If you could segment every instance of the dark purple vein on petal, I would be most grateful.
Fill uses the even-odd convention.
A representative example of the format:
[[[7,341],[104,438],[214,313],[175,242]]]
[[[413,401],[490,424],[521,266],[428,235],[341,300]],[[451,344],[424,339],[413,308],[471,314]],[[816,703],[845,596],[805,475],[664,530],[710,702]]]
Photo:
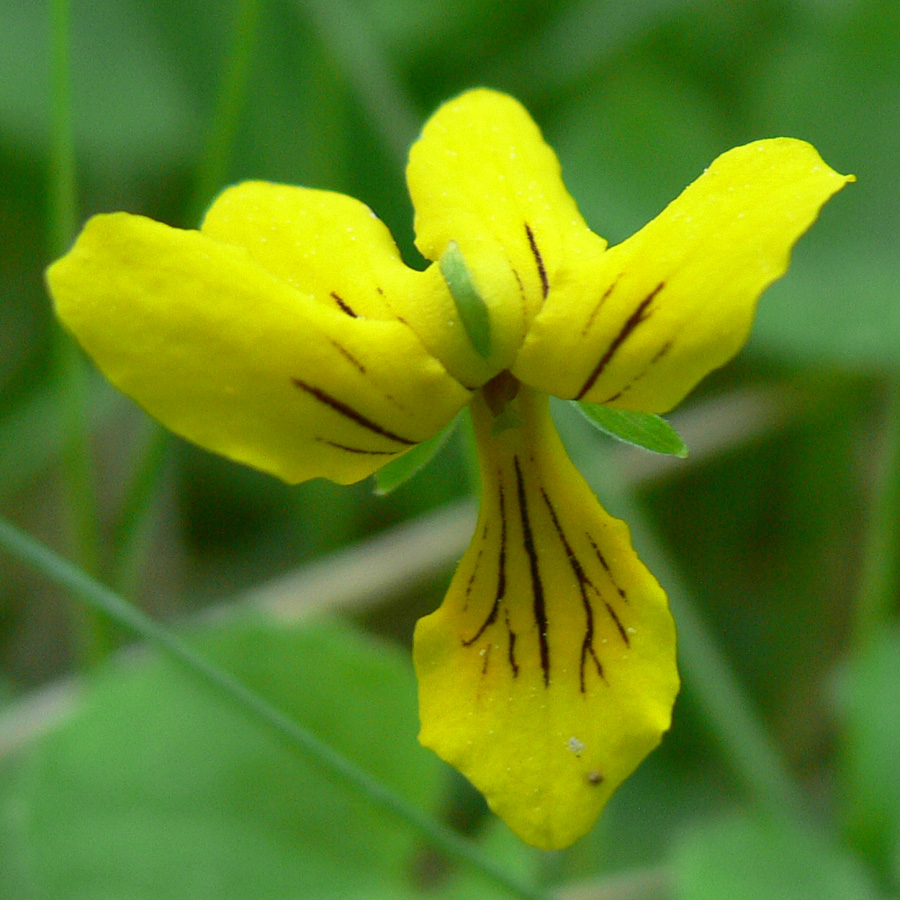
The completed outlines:
[[[582,643],[580,658],[580,691],[586,693],[585,669],[589,658],[594,662],[598,675],[605,681],[604,670],[594,648],[594,613],[587,590],[590,586],[599,597],[599,591],[587,575],[572,548],[559,521],[554,507],[543,487],[541,493],[573,573],[578,583],[585,615],[585,633]],[[618,624],[618,619],[613,615]]]
[[[513,267],[512,271],[518,286],[520,297],[520,303],[523,317],[523,321],[527,320],[527,298],[523,282],[517,270]]]
[[[534,257],[541,283],[542,289],[542,298],[545,300],[549,292],[549,282],[544,262],[531,228],[526,221],[525,228],[531,251]]]
[[[366,455],[394,456],[403,451],[397,450],[388,451],[384,450],[376,450],[349,446],[320,437],[315,437],[316,441],[346,452],[357,454]]]
[[[603,404],[608,404],[618,399],[628,391],[646,375],[651,370],[654,365],[668,353],[674,343],[670,340],[665,343],[650,360],[642,371],[618,391],[614,394],[602,401]]]
[[[332,291],[330,295],[336,302],[342,311],[353,318],[358,318],[359,316],[336,292]]]
[[[617,285],[621,277],[621,273],[604,292],[594,307],[589,317],[587,322],[582,330],[582,336],[586,336],[602,306],[612,293]]]
[[[518,456],[513,456],[517,480],[517,494],[519,503],[525,553],[528,558],[532,585],[534,618],[537,625],[541,664],[545,686],[550,686],[550,658],[547,632],[548,628],[544,591],[529,516],[523,476]]]
[[[296,377],[291,377],[291,381],[295,387],[303,390],[320,402],[361,427],[374,433],[408,446],[412,446],[419,442],[398,435],[366,417],[346,404],[319,388]]]
[[[600,359],[594,369],[575,398],[580,401],[591,388],[624,342],[647,317],[647,310],[654,299],[664,287],[665,282],[660,282],[648,296],[644,298],[625,322],[618,333]]]
[[[487,537],[487,523],[485,523],[481,532],[480,545],[472,571],[468,579],[464,596],[465,597],[463,607],[464,611],[468,609],[469,602],[475,579],[479,569],[480,563],[482,558]]]
[[[501,482],[499,486],[499,506],[501,525],[500,548],[498,566],[498,581],[494,601],[487,617],[474,635],[470,638],[462,640],[463,646],[470,646],[482,636],[486,629],[496,621],[500,606],[506,592],[506,551],[507,529],[503,486]],[[486,527],[484,534],[486,538]],[[479,560],[481,555],[479,551]]]
[[[611,569],[603,553],[590,535],[586,535],[599,561],[610,579],[611,582],[616,589],[619,595],[626,603],[629,602],[625,590],[619,586],[612,574]]]
[[[362,374],[366,374],[366,367],[342,345],[334,339],[329,339],[333,347]]]
[[[515,654],[515,647],[517,636],[516,632],[512,628],[507,611],[506,618],[506,624],[508,636],[508,646],[507,657],[514,679],[518,677],[519,669]]]

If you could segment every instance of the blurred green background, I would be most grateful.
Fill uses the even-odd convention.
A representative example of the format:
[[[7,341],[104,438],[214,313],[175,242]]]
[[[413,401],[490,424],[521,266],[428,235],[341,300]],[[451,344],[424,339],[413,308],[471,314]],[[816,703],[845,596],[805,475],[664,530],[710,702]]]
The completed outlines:
[[[422,808],[463,831],[510,872],[563,898],[848,899],[900,896],[900,637],[896,631],[900,440],[900,5],[894,0],[450,0],[236,0],[74,0],[71,5],[71,105],[78,186],[77,223],[94,212],[123,208],[187,228],[224,184],[252,177],[338,190],[363,199],[388,224],[412,264],[412,211],[402,179],[406,150],[425,118],[443,100],[477,83],[511,92],[527,105],[561,159],[565,179],[591,226],[614,244],[644,224],[726,148],[782,134],[809,140],[835,169],[858,175],[799,244],[790,274],[764,296],[751,343],[738,360],[709,378],[673,418],[695,452],[675,464],[615,445],[559,410],[569,450],[614,514],[644,509],[632,523],[637,545],[686,616],[697,617],[744,692],[744,711],[768,732],[804,811],[760,794],[729,740],[714,701],[721,673],[695,663],[688,638],[684,689],[665,743],[615,797],[594,832],[569,851],[546,855],[526,848],[484,812],[480,799],[416,743],[415,692],[408,651],[413,621],[438,603],[472,527],[471,470],[464,432],[458,432],[428,469],[387,497],[374,497],[371,482],[344,489],[323,481],[292,488],[160,434],[135,407],[92,374],[78,397],[43,286],[42,271],[61,241],[53,191],[64,171],[53,151],[52,6],[38,0],[2,0],[0,7],[0,513],[190,636],[207,653]],[[0,551],[0,898],[377,898],[509,896],[476,871],[445,858],[418,834],[342,788],[176,667],[149,653],[117,653],[93,665],[80,606]],[[79,442],[87,434],[95,499],[73,497]],[[87,551],[71,536],[78,517],[95,534]]]

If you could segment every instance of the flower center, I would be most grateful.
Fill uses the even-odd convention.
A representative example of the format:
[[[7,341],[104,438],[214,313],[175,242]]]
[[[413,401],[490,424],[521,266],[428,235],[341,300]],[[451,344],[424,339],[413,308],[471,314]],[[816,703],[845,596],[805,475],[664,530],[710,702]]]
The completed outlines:
[[[504,370],[487,382],[481,389],[485,401],[489,409],[495,418],[501,416],[509,402],[516,398],[521,384],[509,370]]]

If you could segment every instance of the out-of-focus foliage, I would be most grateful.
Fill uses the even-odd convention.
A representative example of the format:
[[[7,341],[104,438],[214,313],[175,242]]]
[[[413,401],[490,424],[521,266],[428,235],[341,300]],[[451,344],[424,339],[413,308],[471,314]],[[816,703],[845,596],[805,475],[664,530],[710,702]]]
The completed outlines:
[[[513,92],[527,105],[561,158],[565,180],[593,228],[615,243],[645,223],[726,148],[754,139],[785,134],[811,141],[834,168],[858,175],[801,242],[789,275],[764,296],[750,346],[739,361],[707,380],[694,401],[700,420],[685,437],[710,447],[681,462],[642,469],[641,493],[699,606],[808,797],[809,823],[772,822],[755,810],[715,743],[688,683],[663,746],[618,794],[592,835],[565,853],[540,857],[491,824],[480,801],[414,744],[414,697],[407,654],[379,642],[407,645],[414,618],[434,606],[450,571],[354,615],[360,628],[284,627],[231,610],[228,624],[193,631],[201,647],[422,806],[454,824],[518,873],[548,885],[568,885],[627,869],[665,870],[652,895],[689,899],[897,897],[900,892],[900,797],[895,770],[899,648],[893,631],[852,641],[867,528],[880,476],[884,387],[900,375],[900,6],[893,0],[447,0],[270,0],[262,3],[246,93],[224,182],[256,177],[344,191],[368,202],[392,229],[407,259],[416,262],[401,151],[437,102],[478,83]],[[153,660],[111,660],[93,676],[45,738],[24,715],[43,687],[70,672],[79,617],[41,578],[0,558],[0,897],[47,898],[488,896],[468,873],[419,846],[417,837],[328,782],[181,672]],[[240,3],[193,0],[72,0],[72,91],[81,216],[118,207],[189,227],[212,196],[196,195]],[[155,488],[155,519],[134,596],[159,616],[184,616],[325,555],[464,498],[472,480],[465,428],[458,428],[432,463],[387,496],[321,482],[291,488],[175,441]],[[50,2],[4,0],[0,13],[0,512],[63,549],[67,515],[59,501],[67,435],[60,433],[54,329],[41,277],[48,258]],[[97,379],[90,382],[89,415],[100,503],[105,574],[113,572],[125,494],[142,451],[143,414]],[[583,423],[566,429],[575,462],[607,460],[611,443]],[[728,400],[748,394],[773,399],[759,428]],[[409,566],[405,543],[384,548],[384,570]]]
[[[77,715],[7,773],[6,822],[2,842],[9,858],[3,869],[10,896],[26,897],[34,884],[40,897],[143,896],[147,890],[172,899],[277,896],[396,896],[416,849],[414,836],[381,819],[370,807],[295,758],[275,737],[250,728],[242,711],[210,702],[209,692],[172,665],[147,660],[139,666],[110,667],[94,681]],[[393,787],[425,807],[435,804],[439,783],[436,761],[415,743],[414,686],[403,655],[335,627],[306,631],[248,623],[206,634],[200,645],[207,654]],[[344,697],[339,716],[330,707],[334,696]]]
[[[809,830],[801,830],[784,823],[746,816],[719,819],[689,830],[674,847],[674,865],[678,880],[678,895],[685,900],[716,900],[725,896],[738,900],[751,900],[755,898],[787,896],[801,900],[874,900],[878,895],[868,876],[850,854],[838,854],[828,842]]]

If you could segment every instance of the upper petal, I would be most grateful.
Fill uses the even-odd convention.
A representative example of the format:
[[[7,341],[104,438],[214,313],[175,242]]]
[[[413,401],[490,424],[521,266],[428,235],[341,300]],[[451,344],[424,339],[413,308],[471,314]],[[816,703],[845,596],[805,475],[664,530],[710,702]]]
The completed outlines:
[[[830,169],[810,144],[784,138],[755,142],[723,154],[661,214],[633,236],[583,267],[576,277],[587,289],[570,293],[565,304],[550,297],[534,321],[511,371],[521,380],[556,395],[649,412],[665,412],[678,403],[702,377],[731,358],[746,341],[761,291],[787,271],[792,245],[810,227],[825,202],[852,179]]]
[[[535,314],[556,290],[561,270],[573,262],[601,254],[606,243],[589,230],[562,182],[559,163],[526,110],[512,97],[490,90],[477,88],[441,106],[424,127],[421,137],[411,148],[407,177],[415,211],[416,245],[427,259],[438,260],[451,241],[456,243],[490,312],[494,373],[509,365]],[[445,317],[433,324],[464,338],[457,327],[446,324],[455,318],[450,307]]]
[[[72,250],[48,270],[48,282],[61,318],[112,381],[173,430],[200,445],[293,482],[323,476],[344,483],[359,480],[415,444],[436,434],[469,399],[469,394],[422,345],[410,329],[398,320],[367,319],[334,303],[325,274],[329,266],[338,285],[348,262],[346,254],[323,261],[304,291],[263,268],[246,249],[197,232],[174,229],[141,217],[121,213],[95,217],[88,223]]]

